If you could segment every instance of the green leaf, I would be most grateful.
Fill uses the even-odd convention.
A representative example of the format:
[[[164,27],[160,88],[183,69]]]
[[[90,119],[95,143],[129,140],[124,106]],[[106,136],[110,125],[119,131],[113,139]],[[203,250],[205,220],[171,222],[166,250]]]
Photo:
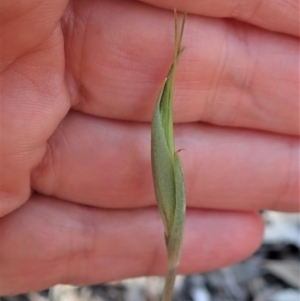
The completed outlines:
[[[160,97],[155,108],[152,125],[151,146],[152,170],[153,177],[156,197],[157,203],[164,223],[165,231],[165,235],[168,236],[170,235],[170,230],[172,227],[174,217],[175,203],[175,191],[174,172],[173,157],[168,148],[163,128],[160,107]]]

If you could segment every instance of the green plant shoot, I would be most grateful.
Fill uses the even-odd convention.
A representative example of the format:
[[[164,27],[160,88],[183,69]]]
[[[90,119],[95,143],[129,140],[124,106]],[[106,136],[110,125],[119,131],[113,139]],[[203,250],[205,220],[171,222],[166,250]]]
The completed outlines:
[[[171,301],[176,274],[179,263],[184,230],[185,212],[186,203],[185,198],[185,189],[183,173],[181,162],[177,151],[175,151],[173,124],[173,92],[175,75],[178,59],[183,50],[181,44],[186,16],[185,12],[180,30],[178,32],[178,27],[177,14],[174,10],[175,27],[174,59],[158,98],[154,111],[152,124],[151,145],[152,172],[157,203],[163,221],[165,232],[165,241],[167,249],[168,259],[168,268],[162,301]]]

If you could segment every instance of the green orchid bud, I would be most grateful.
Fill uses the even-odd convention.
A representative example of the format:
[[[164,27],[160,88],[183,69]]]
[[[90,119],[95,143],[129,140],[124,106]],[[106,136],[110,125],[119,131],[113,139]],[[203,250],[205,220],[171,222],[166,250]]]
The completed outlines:
[[[181,162],[177,151],[175,151],[174,141],[173,118],[173,93],[175,73],[178,59],[183,50],[181,43],[186,16],[185,12],[180,31],[178,35],[178,29],[177,14],[174,10],[175,24],[175,36],[174,59],[158,98],[153,115],[151,139],[151,148],[152,170],[156,198],[159,210],[163,221],[165,232],[165,240],[167,248],[168,258],[168,270],[163,294],[162,301],[171,301],[173,288],[180,256],[183,237],[186,203],[184,179]]]

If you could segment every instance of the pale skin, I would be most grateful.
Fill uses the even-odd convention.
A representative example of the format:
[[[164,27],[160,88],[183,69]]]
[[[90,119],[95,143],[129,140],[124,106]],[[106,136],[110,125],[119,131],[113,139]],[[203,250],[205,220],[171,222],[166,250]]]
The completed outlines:
[[[293,212],[299,211],[299,8],[298,0],[210,1],[157,0],[133,1],[119,0],[55,1],[35,0],[17,1],[1,0],[1,99],[0,260],[0,296],[44,289],[57,283],[90,284],[144,275],[164,274],[166,261],[162,222],[156,207],[151,175],[150,150],[150,123],[157,96],[172,61],[173,45],[173,8],[189,12],[183,42],[186,49],[180,58],[176,77],[174,109],[176,148],[185,150],[180,152],[186,177],[187,195],[187,217],[180,273],[202,272],[223,267],[249,256],[260,244],[263,232],[263,224],[257,211],[266,209]]]

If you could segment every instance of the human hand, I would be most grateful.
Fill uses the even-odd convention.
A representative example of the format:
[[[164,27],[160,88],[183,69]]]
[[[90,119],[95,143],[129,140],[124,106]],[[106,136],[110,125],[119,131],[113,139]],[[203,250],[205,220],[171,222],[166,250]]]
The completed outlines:
[[[277,0],[243,2],[218,0],[206,2],[188,1],[163,1],[164,9],[158,8],[162,1],[148,0],[148,5],[135,1],[108,0],[66,1],[27,0],[23,1],[1,1],[1,119],[0,280],[0,295],[13,294],[46,288],[57,283],[87,284],[143,275],[164,274],[166,259],[162,224],[155,203],[150,164],[150,122],[156,98],[172,61],[173,37],[173,8],[189,12],[183,43],[186,48],[179,62],[175,87],[174,115],[176,123],[176,147],[186,149],[180,153],[185,171],[187,191],[187,217],[180,273],[201,272],[221,267],[245,258],[258,247],[264,227],[256,211],[264,209],[295,211],[299,209],[299,70],[299,35],[297,3],[292,0],[282,2]]]

